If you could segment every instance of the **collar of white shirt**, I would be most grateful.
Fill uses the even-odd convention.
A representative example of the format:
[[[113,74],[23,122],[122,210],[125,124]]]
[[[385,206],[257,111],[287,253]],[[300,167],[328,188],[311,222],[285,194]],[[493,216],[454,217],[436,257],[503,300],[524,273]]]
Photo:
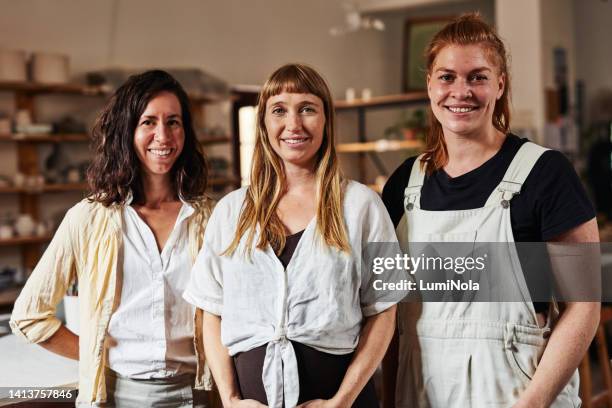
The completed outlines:
[[[183,205],[179,214],[178,220],[182,222],[182,219],[186,218],[192,215],[195,211],[194,207],[182,198],[179,193],[179,199]],[[133,195],[132,191],[129,191],[124,204],[126,207],[131,205],[133,201]]]

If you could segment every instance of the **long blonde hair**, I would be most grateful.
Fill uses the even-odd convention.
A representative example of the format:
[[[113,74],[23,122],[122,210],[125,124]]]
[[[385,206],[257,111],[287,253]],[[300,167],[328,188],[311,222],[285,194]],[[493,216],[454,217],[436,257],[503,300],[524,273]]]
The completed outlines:
[[[508,132],[510,125],[510,78],[508,66],[508,56],[503,42],[492,27],[482,20],[478,13],[467,13],[450,22],[435,35],[427,47],[425,54],[428,74],[432,73],[436,57],[443,48],[452,45],[479,45],[485,48],[490,58],[494,61],[499,71],[498,75],[505,75],[505,85],[502,95],[496,102],[493,113],[492,124],[496,129],[504,134]],[[426,140],[426,146],[421,166],[426,168],[428,175],[446,165],[448,161],[448,153],[444,137],[442,126],[429,106],[429,130]]]
[[[247,250],[252,250],[257,225],[261,231],[256,247],[263,250],[269,243],[277,254],[281,253],[286,243],[284,226],[276,212],[277,206],[286,189],[286,177],[282,160],[273,149],[269,141],[265,123],[266,104],[268,99],[284,92],[293,93],[309,93],[317,96],[323,101],[325,118],[326,119],[322,143],[316,157],[315,174],[317,189],[317,209],[316,213],[317,229],[325,244],[346,252],[350,251],[342,210],[343,192],[345,182],[340,170],[335,149],[334,122],[334,107],[329,89],[325,81],[317,71],[311,67],[303,64],[287,64],[275,70],[264,85],[258,100],[256,134],[256,140],[251,169],[250,183],[238,222],[234,239],[223,254],[232,254],[237,248],[242,237],[247,234]]]

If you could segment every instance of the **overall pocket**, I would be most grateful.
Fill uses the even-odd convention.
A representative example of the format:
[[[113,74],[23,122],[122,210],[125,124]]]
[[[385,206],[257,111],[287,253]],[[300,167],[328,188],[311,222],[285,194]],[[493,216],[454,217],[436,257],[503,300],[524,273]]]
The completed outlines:
[[[529,328],[530,332],[529,336],[536,336],[541,337],[541,344],[532,344],[532,342],[521,341],[519,336],[515,332],[516,328],[512,328],[510,332],[506,334],[505,345],[506,359],[518,377],[527,385],[531,381],[536,370],[540,359],[545,349],[547,341],[543,338],[548,329],[537,329]]]

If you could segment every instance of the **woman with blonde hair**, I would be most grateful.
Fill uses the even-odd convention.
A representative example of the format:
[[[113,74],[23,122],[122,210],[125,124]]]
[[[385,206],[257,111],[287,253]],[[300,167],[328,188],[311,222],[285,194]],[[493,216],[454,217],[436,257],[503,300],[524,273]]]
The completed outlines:
[[[417,242],[470,242],[472,246],[490,243],[513,243],[494,246],[505,263],[492,264],[485,278],[497,283],[504,282],[502,298],[485,301],[431,302],[402,306],[398,323],[400,329],[385,359],[386,378],[398,383],[390,387],[389,406],[408,407],[579,407],[576,369],[593,337],[598,320],[599,306],[597,302],[566,302],[564,311],[558,319],[552,303],[533,302],[525,273],[526,259],[515,248],[514,242],[599,242],[594,211],[571,165],[562,154],[544,148],[510,133],[510,79],[505,46],[493,29],[476,14],[466,14],[451,22],[435,35],[426,50],[427,88],[430,100],[430,127],[425,152],[404,162],[390,178],[383,191],[383,199],[397,228],[398,239],[404,249]],[[499,270],[508,271],[504,276],[496,275]]]
[[[183,296],[204,311],[204,346],[224,406],[317,407],[374,407],[378,405],[371,378],[384,353],[393,332],[396,299],[393,294],[372,291],[372,273],[361,265],[361,254],[368,242],[396,242],[392,224],[379,197],[365,186],[341,177],[334,145],[334,110],[329,90],[323,78],[310,66],[289,63],[277,69],[263,86],[258,103],[256,144],[252,163],[250,185],[225,196],[215,208],[208,225],[203,248],[194,266],[191,284]]]

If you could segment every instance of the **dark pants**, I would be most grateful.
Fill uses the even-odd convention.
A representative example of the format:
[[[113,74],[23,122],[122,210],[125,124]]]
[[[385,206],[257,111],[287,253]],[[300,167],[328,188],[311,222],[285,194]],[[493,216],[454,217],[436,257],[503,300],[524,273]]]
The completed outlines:
[[[322,352],[296,342],[292,342],[298,365],[300,391],[298,403],[301,403],[316,399],[330,399],[336,394],[353,357],[353,353],[344,355],[336,355]],[[247,399],[253,399],[267,405],[267,400],[262,380],[263,366],[267,344],[237,355],[233,358],[237,378],[242,398]],[[372,379],[371,378],[354,403],[352,407],[361,408],[375,408],[379,406]]]

